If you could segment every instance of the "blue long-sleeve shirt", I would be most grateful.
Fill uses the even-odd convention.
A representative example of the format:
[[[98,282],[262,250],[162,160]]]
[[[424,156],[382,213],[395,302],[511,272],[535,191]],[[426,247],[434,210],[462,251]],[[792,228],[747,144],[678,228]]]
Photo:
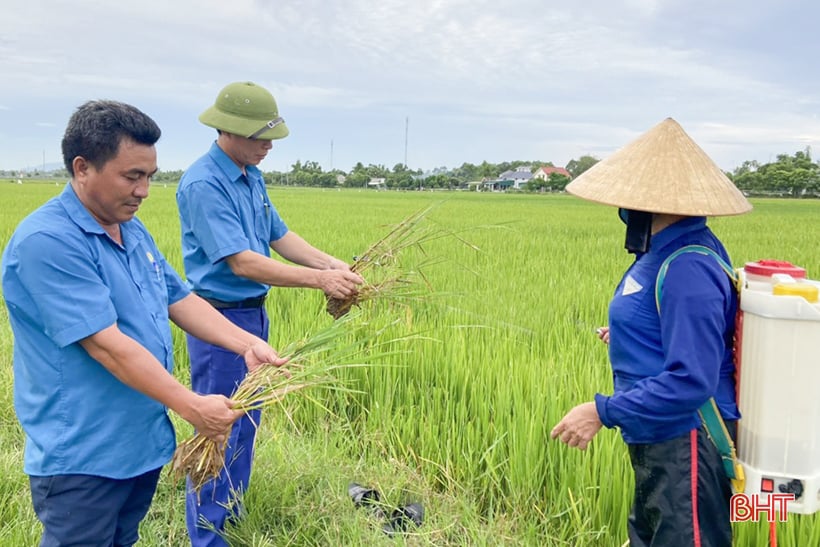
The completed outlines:
[[[714,258],[698,253],[685,253],[672,260],[665,277],[659,315],[655,299],[655,281],[662,263],[672,253],[683,246],[696,244],[711,247],[729,263],[727,251],[707,226],[705,217],[688,217],[653,235],[649,252],[638,255],[618,286],[609,309],[610,342],[609,350],[614,379],[613,396],[595,395],[595,403],[601,422],[608,427],[619,427],[625,442],[632,444],[657,443],[677,437],[700,425],[697,409],[714,396],[723,417],[730,420],[740,418],[736,404],[732,342],[737,304],[737,295],[728,277]]]

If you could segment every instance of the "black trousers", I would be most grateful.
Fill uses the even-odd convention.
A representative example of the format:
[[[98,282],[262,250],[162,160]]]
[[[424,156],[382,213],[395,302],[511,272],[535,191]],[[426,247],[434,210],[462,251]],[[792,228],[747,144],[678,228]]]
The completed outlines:
[[[633,506],[628,519],[628,533],[631,547],[669,547],[684,546],[707,547],[731,547],[732,535],[729,506],[732,493],[731,483],[725,471],[718,450],[701,427],[675,439],[660,443],[628,446],[635,477],[635,492]],[[733,439],[736,434],[736,422],[726,422]]]

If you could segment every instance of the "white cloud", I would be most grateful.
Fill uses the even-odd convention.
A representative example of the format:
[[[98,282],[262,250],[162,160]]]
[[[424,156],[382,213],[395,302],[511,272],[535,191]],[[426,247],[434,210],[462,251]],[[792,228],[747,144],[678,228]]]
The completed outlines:
[[[385,147],[396,127],[400,138],[406,115],[430,128],[429,161],[461,164],[465,150],[504,151],[516,160],[517,151],[537,150],[542,158],[616,149],[667,116],[674,117],[724,163],[771,148],[773,154],[817,142],[818,78],[796,51],[816,51],[819,39],[801,22],[816,20],[817,8],[804,6],[795,19],[791,0],[778,3],[729,1],[716,4],[702,0],[629,0],[619,3],[600,0],[573,4],[536,0],[381,0],[231,0],[113,2],[93,0],[31,2],[11,0],[3,8],[4,32],[0,40],[0,72],[11,85],[0,87],[5,132],[18,134],[45,105],[49,119],[67,118],[72,107],[89,98],[120,98],[149,108],[163,119],[164,140],[179,156],[168,161],[182,168],[203,144],[183,142],[182,131],[197,132],[196,116],[228,81],[253,80],[272,90],[292,130],[291,144],[281,145],[282,153],[306,159],[323,155],[329,133],[336,137],[339,150],[346,150],[343,127],[357,148],[348,150],[351,158],[373,154],[375,162],[390,163],[396,154]],[[0,151],[0,169],[20,155],[13,144]],[[413,127],[411,137],[420,138],[422,128]],[[425,143],[416,142],[413,149],[421,153]],[[419,167],[429,160],[418,154]]]

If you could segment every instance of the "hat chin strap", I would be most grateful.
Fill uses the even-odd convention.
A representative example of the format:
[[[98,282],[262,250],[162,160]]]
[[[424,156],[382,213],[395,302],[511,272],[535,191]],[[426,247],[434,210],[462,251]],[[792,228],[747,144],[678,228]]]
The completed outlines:
[[[281,117],[277,117],[272,120],[268,121],[265,125],[255,132],[247,137],[249,139],[255,139],[265,132],[276,127],[281,124],[284,123],[284,119]]]

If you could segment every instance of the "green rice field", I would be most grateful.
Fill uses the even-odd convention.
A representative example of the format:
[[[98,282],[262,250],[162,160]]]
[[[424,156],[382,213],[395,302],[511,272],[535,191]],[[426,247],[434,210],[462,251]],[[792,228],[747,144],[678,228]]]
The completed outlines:
[[[616,430],[602,430],[584,453],[549,439],[549,432],[567,410],[613,388],[605,346],[595,337],[594,328],[605,324],[609,298],[631,258],[623,249],[624,230],[614,208],[588,203],[571,196],[457,192],[394,192],[274,188],[268,192],[289,227],[319,248],[349,261],[409,214],[435,204],[428,218],[480,248],[475,250],[449,237],[425,246],[426,256],[447,259],[423,271],[432,289],[428,297],[407,307],[375,306],[365,311],[384,320],[400,319],[389,332],[418,336],[394,344],[403,352],[389,363],[340,371],[340,380],[350,392],[314,391],[307,397],[294,396],[281,408],[268,410],[260,430],[255,472],[247,498],[247,517],[229,532],[232,545],[520,545],[621,546],[627,542],[626,521],[631,501],[632,475],[625,446]],[[820,279],[820,200],[753,200],[754,212],[743,216],[710,219],[710,226],[725,243],[736,266],[764,258],[784,259],[807,269],[810,277]],[[0,547],[37,545],[40,529],[30,504],[27,478],[22,472],[23,435],[12,411],[12,338],[4,306],[0,318]],[[271,317],[271,345],[279,348],[333,321],[325,312],[322,293],[304,289],[273,289],[267,304]],[[391,541],[383,534],[379,520],[351,504],[345,489],[351,480],[377,487],[390,507],[412,500],[425,504],[424,526]],[[141,546],[186,545],[183,487],[164,472],[155,502],[143,525]],[[155,185],[139,213],[168,260],[182,272],[174,185]],[[0,244],[2,248],[23,216],[63,189],[63,184],[0,184]],[[777,527],[778,546],[820,546],[820,514],[809,516],[791,515]],[[736,523],[736,546],[768,545],[767,523]],[[175,329],[177,376],[187,383],[187,355],[183,336]],[[191,435],[190,427],[180,421],[177,430],[181,439]],[[410,252],[407,260],[423,260],[420,252]]]

